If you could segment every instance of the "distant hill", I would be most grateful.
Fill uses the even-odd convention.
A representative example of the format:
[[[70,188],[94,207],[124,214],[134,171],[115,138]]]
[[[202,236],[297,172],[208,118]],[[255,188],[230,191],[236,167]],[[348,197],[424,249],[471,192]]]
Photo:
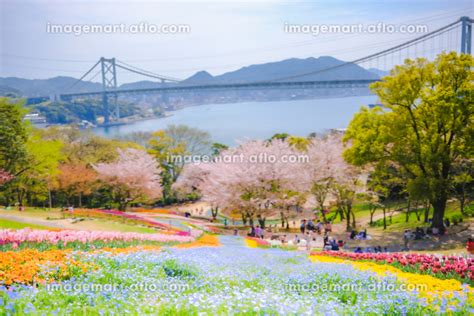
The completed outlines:
[[[215,81],[216,78],[214,77],[206,71],[200,71],[198,72],[192,76],[184,80],[183,79],[183,83],[190,84],[206,84],[215,83],[216,79]]]
[[[345,62],[329,56],[324,56],[317,58],[312,58],[300,59],[294,58],[276,62],[248,66],[232,72],[230,72],[214,77],[215,81],[222,82],[230,82],[234,83],[238,82],[261,81],[290,77],[306,73],[315,72],[344,64]],[[355,64],[322,72],[292,79],[288,81],[303,81],[326,80],[347,80],[370,79],[377,79],[378,76]]]
[[[381,78],[382,77],[389,75],[391,73],[388,71],[382,70],[375,68],[369,68],[368,71],[374,74],[375,74]]]
[[[3,96],[16,97],[21,96],[21,92],[19,90],[8,86],[0,85],[0,95]]]
[[[131,83],[123,84],[118,87],[121,89],[144,89],[155,88],[163,86],[164,85],[160,82],[155,82],[147,80],[143,80],[145,81],[140,81]]]
[[[317,58],[312,57],[304,59],[293,58],[275,62],[247,66],[234,71],[228,72],[217,76],[213,76],[206,71],[200,71],[183,81],[182,84],[237,83],[271,80],[295,76],[306,73],[315,72],[344,64],[345,62],[329,56],[324,56]],[[70,77],[62,76],[48,79],[36,79],[32,80],[13,77],[0,78],[0,86],[8,87],[8,89],[0,89],[0,94],[5,95],[7,91],[12,89],[25,96],[47,96],[66,92],[66,89],[72,85],[77,79]],[[367,70],[355,64],[354,64],[314,74],[287,80],[291,81],[336,80],[377,79],[381,76],[386,75],[386,73],[376,69],[371,69]],[[163,86],[161,82],[144,81],[123,84],[118,88],[125,89],[141,89],[159,87]],[[71,92],[85,92],[100,91],[102,87],[101,83],[85,82],[80,82],[71,89]]]
[[[48,79],[32,79],[34,80],[12,77],[0,78],[0,86],[7,86],[20,91],[22,95],[31,97],[36,96],[47,96],[64,92],[69,87],[77,81],[77,79],[70,77],[59,76]],[[73,87],[74,92],[78,92],[99,91],[102,86],[98,83],[86,82],[82,81]]]

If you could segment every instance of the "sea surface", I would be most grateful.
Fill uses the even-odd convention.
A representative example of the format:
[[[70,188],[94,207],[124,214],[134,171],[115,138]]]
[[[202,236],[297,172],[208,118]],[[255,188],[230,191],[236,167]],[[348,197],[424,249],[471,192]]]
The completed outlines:
[[[211,134],[213,141],[233,146],[239,141],[243,141],[247,139],[266,139],[277,133],[287,133],[293,135],[306,136],[312,132],[322,132],[332,129],[346,128],[355,113],[359,110],[361,106],[376,103],[376,96],[360,96],[352,97],[306,100],[269,102],[250,102],[226,104],[212,104],[189,107],[181,110],[170,112],[171,116],[135,122],[130,124],[117,126],[95,128],[94,132],[99,135],[109,137],[116,137],[134,132],[154,131],[165,128],[172,124],[183,124],[205,130]]]

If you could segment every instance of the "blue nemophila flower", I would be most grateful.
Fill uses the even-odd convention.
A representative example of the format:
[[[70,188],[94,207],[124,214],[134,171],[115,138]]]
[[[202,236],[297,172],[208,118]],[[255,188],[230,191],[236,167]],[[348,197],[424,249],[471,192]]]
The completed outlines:
[[[396,285],[398,280],[392,275],[380,278],[373,272],[356,270],[349,264],[310,263],[305,254],[275,249],[267,250],[245,248],[241,240],[230,237],[222,237],[223,248],[166,249],[160,252],[139,252],[112,256],[101,254],[87,254],[81,259],[96,263],[99,269],[67,281],[61,285],[74,285],[76,289],[69,292],[21,287],[13,289],[18,296],[3,296],[7,302],[19,307],[25,302],[32,302],[38,313],[51,314],[47,302],[55,302],[62,312],[79,313],[86,307],[93,314],[125,314],[186,314],[205,315],[224,314],[237,315],[246,313],[250,315],[332,315],[343,314],[354,315],[377,314],[422,314],[434,308],[415,293],[387,290],[387,285]],[[87,290],[84,285],[108,285],[120,285],[112,290]],[[467,311],[468,303],[456,297],[461,304],[452,312]],[[381,283],[381,290],[369,290],[375,281]]]

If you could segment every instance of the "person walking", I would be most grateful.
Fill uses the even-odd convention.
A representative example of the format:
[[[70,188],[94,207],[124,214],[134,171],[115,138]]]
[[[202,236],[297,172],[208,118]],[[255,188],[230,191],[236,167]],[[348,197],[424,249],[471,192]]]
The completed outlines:
[[[303,219],[300,226],[300,230],[302,234],[305,234],[306,225],[306,221],[307,220]]]
[[[403,237],[404,243],[404,250],[407,251],[409,250],[409,240],[411,236],[411,234],[409,230],[405,230]]]

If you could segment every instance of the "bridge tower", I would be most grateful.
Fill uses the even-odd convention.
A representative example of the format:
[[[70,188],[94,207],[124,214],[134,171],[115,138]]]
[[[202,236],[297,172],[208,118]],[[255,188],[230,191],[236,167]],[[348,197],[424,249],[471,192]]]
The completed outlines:
[[[104,113],[104,124],[108,124],[110,122],[110,118],[111,114],[109,104],[109,95],[105,92],[111,91],[115,91],[117,88],[117,82],[116,71],[115,58],[108,59],[101,56],[100,62],[101,66],[102,84],[102,98]],[[120,117],[119,109],[117,101],[117,94],[112,94],[112,104],[115,108],[115,113],[113,113],[116,118]]]
[[[169,103],[169,93],[168,95],[167,91],[163,91],[161,95],[162,97],[162,108],[165,109],[168,107]],[[161,85],[162,87],[166,87],[164,79],[161,79]]]
[[[471,54],[471,49],[472,29],[472,21],[469,17],[465,16],[460,18],[460,22],[461,20],[461,53],[470,54]]]

